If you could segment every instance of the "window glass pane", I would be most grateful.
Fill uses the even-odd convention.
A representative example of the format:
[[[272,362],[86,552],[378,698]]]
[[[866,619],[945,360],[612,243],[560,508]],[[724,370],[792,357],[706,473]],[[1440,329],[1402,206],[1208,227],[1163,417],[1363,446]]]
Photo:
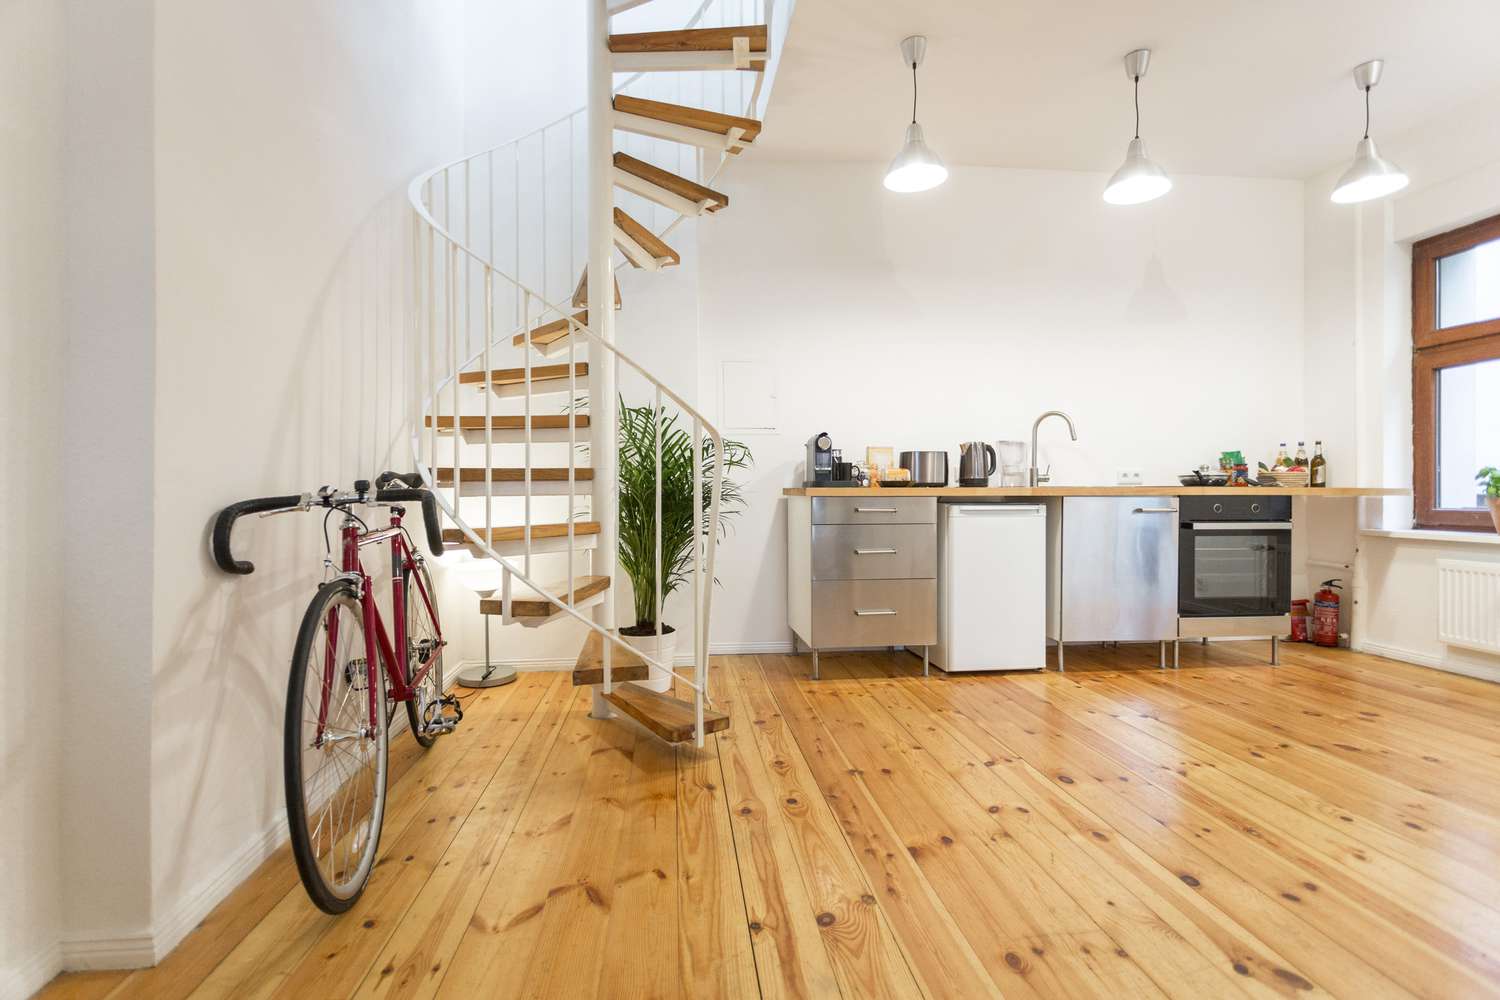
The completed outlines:
[[[1483,506],[1482,493],[1474,478],[1479,469],[1486,466],[1500,467],[1500,358],[1441,369],[1437,372],[1439,408],[1437,506],[1441,508],[1473,508]]]
[[[1500,317],[1500,240],[1494,240],[1438,260],[1438,328],[1446,328]]]

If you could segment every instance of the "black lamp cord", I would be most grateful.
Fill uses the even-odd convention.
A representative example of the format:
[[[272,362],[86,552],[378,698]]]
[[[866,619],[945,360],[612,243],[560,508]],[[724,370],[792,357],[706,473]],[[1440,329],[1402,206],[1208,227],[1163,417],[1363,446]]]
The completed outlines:
[[[913,62],[912,66],[913,76],[913,100],[912,123],[916,125],[917,119],[917,63]]]
[[[1133,76],[1134,86],[1135,126],[1135,133],[1134,138],[1139,139],[1140,110],[1139,105],[1139,84],[1140,76]]]
[[[1367,86],[1364,90],[1365,100],[1365,126],[1363,139],[1369,139],[1370,113],[1370,92],[1372,88]]]

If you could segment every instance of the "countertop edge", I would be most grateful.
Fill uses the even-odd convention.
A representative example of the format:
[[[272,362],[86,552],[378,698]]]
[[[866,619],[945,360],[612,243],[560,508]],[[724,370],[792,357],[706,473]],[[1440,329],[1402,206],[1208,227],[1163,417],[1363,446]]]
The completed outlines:
[[[1017,497],[1119,496],[1148,496],[1235,495],[1247,493],[1263,496],[1285,496],[1319,498],[1340,498],[1410,496],[1411,490],[1404,488],[1363,487],[1233,487],[1125,486],[965,487],[865,487],[843,488],[813,487],[785,487],[782,496],[833,497],[857,497],[884,496],[892,499],[925,497],[965,499]]]

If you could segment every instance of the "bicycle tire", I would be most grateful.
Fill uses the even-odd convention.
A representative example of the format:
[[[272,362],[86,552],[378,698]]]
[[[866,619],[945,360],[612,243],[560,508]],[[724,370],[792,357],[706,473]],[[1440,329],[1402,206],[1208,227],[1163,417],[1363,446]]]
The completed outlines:
[[[377,689],[376,730],[372,737],[364,734],[365,724],[354,737],[345,735],[318,746],[307,743],[306,720],[308,668],[314,657],[328,662],[326,643],[319,648],[331,610],[341,627],[336,631],[332,665],[340,670],[344,686],[339,717],[368,722],[368,717],[348,708],[350,698],[359,694],[357,664],[365,664],[364,624],[355,585],[346,579],[324,583],[308,606],[299,630],[289,673],[283,752],[286,802],[293,854],[303,886],[312,902],[327,914],[345,913],[362,895],[377,856],[387,792],[388,738],[385,673],[377,663],[373,672],[365,671],[364,683],[372,676]],[[344,740],[355,738],[357,750],[372,742],[368,818],[361,831],[360,795],[366,787],[362,768],[345,778],[335,758]],[[327,796],[311,804],[320,821],[311,831],[304,749],[324,760],[311,774],[312,783],[333,784]],[[330,882],[320,861],[319,845],[326,842],[329,850],[328,866],[332,875],[350,874],[348,880]],[[346,616],[339,612],[348,611],[347,619],[359,623],[354,638],[345,644],[341,636]],[[346,836],[344,871],[335,868],[339,842]],[[336,825],[343,819],[346,805],[351,826],[345,835]],[[317,679],[317,692],[330,687],[324,678]],[[325,710],[326,724],[337,720]],[[358,844],[357,858],[349,847]],[[340,687],[337,675],[331,689]],[[326,832],[322,825],[332,819]]]
[[[403,571],[403,591],[406,601],[406,631],[407,643],[406,668],[408,681],[415,673],[417,657],[413,648],[413,622],[427,617],[428,607],[411,584],[412,570]],[[405,702],[411,731],[417,743],[425,749],[430,748],[437,740],[437,734],[424,734],[421,722],[422,709],[415,690],[412,697]],[[441,698],[445,692],[443,672],[443,652],[440,646],[432,667],[423,683],[425,687],[428,679],[432,680],[431,688],[436,698]],[[430,575],[423,562],[416,565],[429,598],[434,604],[434,614],[436,599]],[[437,638],[441,636],[440,621],[432,620],[432,630]]]

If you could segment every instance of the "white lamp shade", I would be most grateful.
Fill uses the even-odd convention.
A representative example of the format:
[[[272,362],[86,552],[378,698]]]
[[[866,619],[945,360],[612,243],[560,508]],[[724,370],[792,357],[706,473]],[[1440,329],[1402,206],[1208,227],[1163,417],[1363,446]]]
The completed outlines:
[[[1380,157],[1373,140],[1367,137],[1358,142],[1354,162],[1338,181],[1330,197],[1334,203],[1344,204],[1357,203],[1380,198],[1405,188],[1409,182],[1407,175],[1399,167]]]
[[[884,187],[894,192],[909,193],[929,190],[943,183],[947,178],[948,172],[941,160],[925,143],[921,126],[914,122],[907,126],[903,148],[893,160],[884,179]]]
[[[1103,194],[1104,200],[1110,204],[1129,205],[1151,201],[1167,193],[1173,186],[1171,180],[1164,171],[1146,156],[1143,141],[1135,137],[1129,144],[1124,163],[1111,177]]]

